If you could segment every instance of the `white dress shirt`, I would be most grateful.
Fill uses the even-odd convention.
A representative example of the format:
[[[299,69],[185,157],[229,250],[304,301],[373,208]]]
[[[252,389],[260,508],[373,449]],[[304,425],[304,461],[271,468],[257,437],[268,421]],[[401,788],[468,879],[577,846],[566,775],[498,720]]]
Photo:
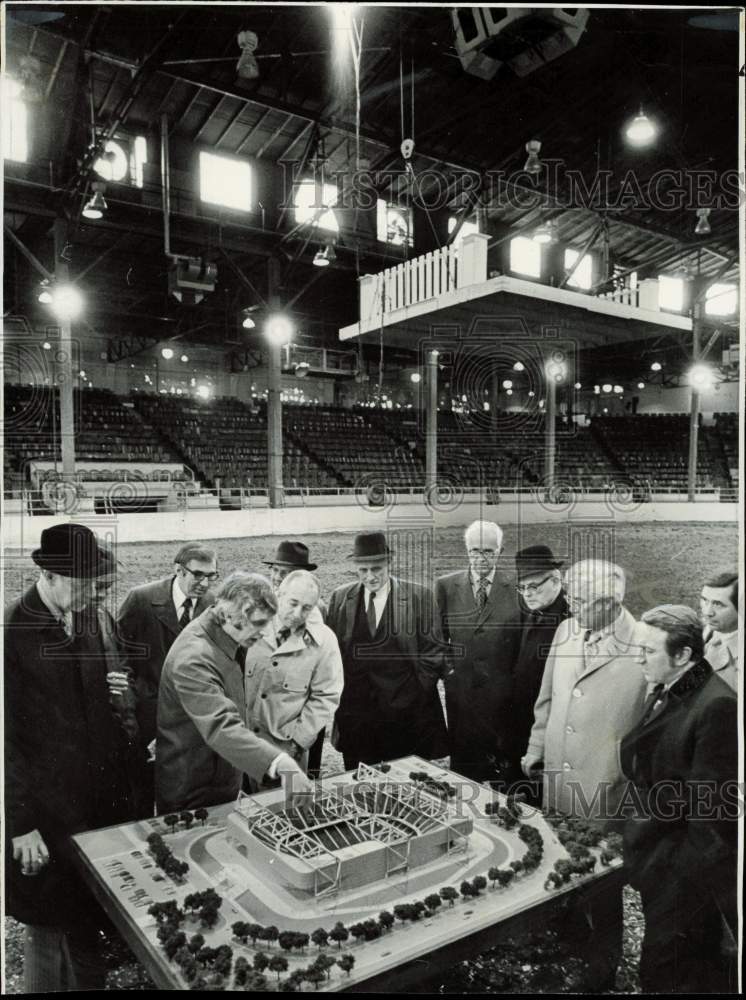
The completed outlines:
[[[183,610],[183,606],[187,599],[187,595],[184,594],[179,585],[175,576],[172,586],[172,597],[176,613],[177,621],[180,621]],[[196,605],[196,598],[190,598],[191,602],[189,613],[190,622],[193,619]]]

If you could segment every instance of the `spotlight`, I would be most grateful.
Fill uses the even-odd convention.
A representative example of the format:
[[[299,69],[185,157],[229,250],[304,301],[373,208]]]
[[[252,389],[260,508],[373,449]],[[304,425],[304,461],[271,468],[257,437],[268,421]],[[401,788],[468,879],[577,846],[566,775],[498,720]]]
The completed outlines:
[[[699,390],[711,388],[714,383],[714,374],[712,370],[709,366],[702,364],[696,364],[688,372],[689,383],[692,388]]]
[[[643,390],[645,387],[645,383],[643,382],[639,382],[637,383],[637,387],[639,390]]]
[[[189,361],[189,357],[185,354],[182,354],[180,359],[182,363],[186,363]]]
[[[210,398],[211,392],[211,388],[207,385],[199,385],[196,390],[196,394],[201,398],[206,400]]]
[[[545,367],[546,374],[548,378],[553,380],[558,383],[563,381],[567,373],[567,367],[564,362],[555,360],[550,360]]]
[[[85,218],[93,220],[98,220],[102,218],[104,213],[107,209],[107,204],[103,195],[105,188],[105,184],[98,182],[93,182],[91,186],[94,193],[83,209],[82,214]]]
[[[532,398],[536,395],[535,394],[533,390],[529,390],[528,393],[528,397]]]
[[[42,346],[44,350],[51,350],[51,344],[47,341],[45,341]]]
[[[655,372],[657,372],[661,371],[662,367],[660,363],[656,361],[651,364],[651,370]]]
[[[575,390],[579,390],[582,388],[582,384],[580,382],[576,382],[574,385]]]
[[[72,285],[64,285],[55,287],[52,297],[51,307],[58,319],[65,321],[71,321],[78,317],[82,311],[83,307],[83,299],[80,292]]]
[[[551,219],[549,222],[542,223],[535,232],[533,237],[533,241],[539,244],[544,245],[552,243],[556,240],[556,223]]]
[[[512,396],[513,392],[513,390],[509,388],[509,389],[506,390],[506,395],[511,396]]]
[[[533,139],[529,141],[524,145],[528,156],[524,166],[524,171],[529,174],[533,175],[537,175],[541,172],[542,166],[538,155],[541,149],[541,141]]]
[[[600,394],[601,390],[601,389],[600,385],[594,385],[594,394]]]
[[[255,321],[252,316],[252,313],[257,310],[257,306],[251,306],[242,310],[241,315],[242,318],[241,323],[242,327],[247,330],[254,329],[256,325]]]
[[[507,379],[502,382],[502,387],[507,390],[512,389],[513,385],[513,384],[512,380]]]
[[[657,129],[653,122],[645,115],[641,105],[639,114],[630,122],[625,131],[626,138],[630,144],[636,147],[641,148],[650,144],[657,134]]]
[[[525,370],[525,366],[522,362],[518,361],[513,365],[513,370],[517,372],[521,372]]]
[[[171,360],[174,355],[174,350],[168,347],[161,348],[161,356],[166,360]]]
[[[410,373],[410,380],[416,384],[420,383],[421,379],[421,375],[417,372]]]
[[[711,233],[711,226],[709,220],[711,209],[707,208],[697,209],[697,216],[698,220],[694,231],[696,235],[707,235]]]
[[[332,244],[328,244],[322,249],[317,250],[313,260],[314,266],[321,267],[326,267],[336,260],[336,255]]]
[[[602,390],[604,393],[608,393],[612,392],[613,388],[612,384],[606,383],[602,385]]]
[[[308,362],[298,362],[294,367],[294,372],[297,378],[301,378],[307,376],[310,370],[310,366]]]
[[[624,390],[622,386],[620,385],[614,385],[614,390],[613,390],[615,394],[622,394]]]
[[[51,288],[51,282],[47,279],[43,279],[40,283],[40,291],[38,295],[38,301],[43,304],[48,305],[53,302],[53,298]]]
[[[293,326],[289,319],[285,316],[281,314],[276,314],[269,317],[266,322],[264,331],[266,338],[276,345],[281,346],[289,343],[292,339],[294,331]]]

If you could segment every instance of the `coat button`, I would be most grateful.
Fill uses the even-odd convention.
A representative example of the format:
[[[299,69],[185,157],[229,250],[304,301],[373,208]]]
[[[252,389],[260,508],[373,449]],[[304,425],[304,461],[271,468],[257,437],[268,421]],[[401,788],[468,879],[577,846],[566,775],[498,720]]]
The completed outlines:
[[[272,663],[273,666],[277,666],[278,665],[278,661],[277,660],[273,660]]]
[[[254,727],[253,731],[258,734],[260,732],[260,728],[258,727]]]
[[[574,730],[572,726],[568,725],[566,728],[566,733],[569,734],[573,734]]]
[[[566,762],[564,763],[563,764],[563,770],[567,771],[571,770],[571,766],[570,763]]]
[[[267,698],[267,694],[265,693],[264,692],[261,696],[262,699],[266,699]]]
[[[577,698],[582,697],[582,692],[579,688],[575,688],[573,691],[573,697]]]

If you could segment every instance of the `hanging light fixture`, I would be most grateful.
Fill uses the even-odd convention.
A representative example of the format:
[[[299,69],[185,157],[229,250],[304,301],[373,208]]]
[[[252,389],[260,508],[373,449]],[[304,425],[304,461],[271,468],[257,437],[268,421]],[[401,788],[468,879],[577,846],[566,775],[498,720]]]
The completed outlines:
[[[255,306],[244,308],[241,314],[242,318],[241,323],[242,327],[247,330],[254,329],[256,324],[251,314],[256,308]]]
[[[105,183],[93,181],[91,186],[93,191],[93,195],[86,204],[83,209],[82,214],[85,218],[93,220],[98,220],[102,218],[104,213],[107,209],[107,205],[103,193],[105,189]]]
[[[534,233],[533,241],[543,245],[552,243],[556,241],[556,224],[554,220],[550,220],[541,224]]]
[[[709,216],[712,209],[706,208],[699,208],[696,212],[698,220],[694,231],[696,235],[707,235],[711,233],[711,225],[709,221]]]
[[[524,166],[524,171],[529,174],[533,175],[537,175],[541,172],[542,166],[538,155],[541,149],[541,141],[533,139],[524,144],[528,157]]]
[[[51,288],[51,282],[45,278],[40,283],[40,291],[38,295],[38,301],[43,304],[48,305],[52,303],[53,299]]]
[[[657,134],[657,128],[644,112],[641,105],[639,114],[631,121],[625,130],[625,135],[628,142],[632,145],[639,148],[645,147],[651,143]]]
[[[336,260],[336,255],[332,244],[327,244],[323,249],[319,248],[316,253],[313,260],[314,266],[321,267],[326,267]]]

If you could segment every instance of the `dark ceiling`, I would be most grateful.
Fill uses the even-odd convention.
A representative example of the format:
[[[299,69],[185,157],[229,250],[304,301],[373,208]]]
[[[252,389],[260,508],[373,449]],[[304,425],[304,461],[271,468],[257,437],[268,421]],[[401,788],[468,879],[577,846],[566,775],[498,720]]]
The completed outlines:
[[[217,289],[198,306],[181,306],[168,296],[158,178],[137,197],[108,188],[109,211],[100,223],[88,223],[79,213],[90,192],[92,120],[99,132],[143,133],[153,138],[151,160],[156,157],[160,116],[168,115],[170,141],[271,163],[304,159],[325,162],[326,174],[352,171],[356,161],[355,96],[350,72],[340,86],[332,57],[332,6],[107,4],[48,6],[6,5],[6,67],[16,77],[24,57],[37,59],[34,143],[29,164],[8,164],[5,180],[5,224],[51,269],[51,222],[62,212],[70,221],[68,254],[73,275],[84,270],[92,325],[126,334],[136,330],[158,338],[193,331],[193,338],[220,343],[236,328],[237,308],[251,299],[249,287],[266,296],[267,258],[281,260],[281,298],[294,300],[309,339],[332,344],[338,327],[356,320],[357,276],[400,260],[404,250],[388,247],[343,224],[334,265],[324,271],[310,266],[318,240],[309,227],[295,228],[287,212],[268,224],[262,213],[241,221],[221,213],[174,213],[173,236],[181,252],[205,255],[219,264]],[[411,164],[423,202],[470,214],[476,201],[469,193],[476,185],[494,244],[554,217],[560,240],[583,248],[603,217],[613,261],[651,274],[685,265],[693,272],[734,279],[738,271],[738,215],[732,173],[738,168],[738,14],[710,9],[592,9],[578,46],[523,78],[504,65],[490,81],[466,73],[456,53],[450,8],[365,5],[359,130],[361,163],[372,170],[378,194],[394,194],[403,176],[401,119],[417,144]],[[35,276],[24,258],[6,245],[5,310],[35,317]],[[641,106],[662,128],[653,149],[630,151],[621,140],[622,127]],[[236,79],[237,32],[248,29],[258,34],[258,80]],[[589,190],[599,169],[608,177],[607,202],[585,207],[568,186],[566,171],[576,171]],[[523,174],[526,141],[539,138],[544,162],[562,161],[535,181]],[[634,195],[658,175],[670,204],[635,203]],[[710,236],[695,237],[696,206],[712,207]],[[421,224],[432,246],[426,213]],[[682,180],[689,192],[673,197]]]

